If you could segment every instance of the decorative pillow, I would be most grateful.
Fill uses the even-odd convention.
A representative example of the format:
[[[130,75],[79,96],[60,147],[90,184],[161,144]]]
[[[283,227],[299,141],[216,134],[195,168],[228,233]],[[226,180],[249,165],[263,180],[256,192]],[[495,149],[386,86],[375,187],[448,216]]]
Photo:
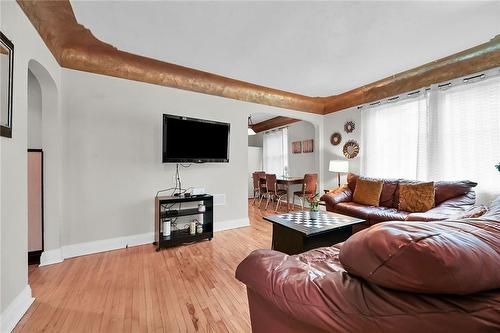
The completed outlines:
[[[429,182],[427,183],[415,183],[417,184],[410,183],[406,184],[402,183],[399,186],[399,203],[398,208],[400,211],[415,212],[425,212],[433,208],[435,203],[435,197],[434,182]]]
[[[346,271],[377,285],[402,291],[420,293],[459,294],[463,295],[500,288],[500,242],[498,242],[498,231],[485,225],[481,228],[482,224],[476,225],[459,222],[439,221],[441,222],[383,222],[356,233],[343,244],[340,250],[339,259]]]
[[[359,178],[356,183],[356,187],[354,191],[353,200],[356,203],[372,206],[379,206],[379,202],[384,182],[381,180],[372,180],[361,178]]]

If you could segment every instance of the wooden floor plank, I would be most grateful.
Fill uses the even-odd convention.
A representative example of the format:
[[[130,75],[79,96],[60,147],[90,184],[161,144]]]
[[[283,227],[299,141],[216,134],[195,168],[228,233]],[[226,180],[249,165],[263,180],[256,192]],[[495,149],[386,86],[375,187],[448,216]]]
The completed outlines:
[[[249,212],[250,226],[216,233],[212,241],[206,241],[156,252],[154,245],[147,245],[69,259],[60,264],[42,267],[29,266],[29,281],[36,300],[16,327],[14,332],[215,332],[251,332],[245,286],[233,277],[237,266],[253,249],[270,248],[272,226],[262,218],[274,212],[261,210],[253,206],[249,200]]]

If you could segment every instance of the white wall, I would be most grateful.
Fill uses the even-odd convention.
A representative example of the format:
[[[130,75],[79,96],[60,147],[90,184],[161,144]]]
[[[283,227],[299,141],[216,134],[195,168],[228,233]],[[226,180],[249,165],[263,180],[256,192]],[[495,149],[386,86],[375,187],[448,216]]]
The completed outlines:
[[[248,186],[248,198],[253,198],[254,194],[253,189],[253,174],[255,171],[259,171],[263,170],[263,147],[256,147],[248,146],[248,168],[247,172]]]
[[[183,186],[204,187],[210,194],[225,194],[227,204],[215,207],[215,228],[237,226],[247,219],[247,149],[248,145],[247,126],[247,114],[256,112],[295,113],[291,111],[147,84],[63,69],[63,97],[62,106],[66,116],[65,129],[65,166],[63,182],[64,194],[64,221],[62,243],[66,245],[124,236],[153,232],[153,198],[157,190],[172,186],[174,178],[174,164],[161,164],[161,146],[162,114],[167,113],[227,122],[231,123],[230,163],[224,164],[211,164],[193,165],[189,168],[181,168]],[[311,115],[319,127],[322,120]]]
[[[263,147],[263,138],[264,132],[260,132],[253,135],[249,135],[248,138],[248,146],[253,147]]]
[[[1,163],[0,168],[1,193],[0,198],[1,211],[0,215],[1,235],[0,265],[1,269],[0,307],[2,314],[1,331],[9,331],[31,303],[31,292],[28,285],[27,254],[28,245],[27,240],[28,233],[27,224],[27,110],[28,64],[31,59],[35,59],[44,66],[53,77],[57,85],[59,85],[59,67],[52,55],[48,50],[36,31],[15,1],[0,1],[1,10],[0,29],[7,37],[13,41],[15,49],[13,103],[13,138],[0,138]]]
[[[28,71],[28,140],[28,148],[33,149],[42,149],[42,94],[40,84],[36,78],[31,71]]]
[[[328,165],[330,160],[341,159],[345,159],[342,151],[345,143],[350,140],[356,140],[360,146],[360,152],[356,158],[349,160],[349,169],[351,172],[358,173],[360,172],[360,158],[363,153],[363,147],[361,144],[361,130],[362,132],[361,115],[360,111],[356,108],[352,108],[328,114],[324,118],[324,134],[323,138],[324,146],[324,158],[323,162],[324,170],[324,188],[332,188],[337,187],[337,174],[328,171]],[[335,132],[339,132],[342,136],[342,141],[338,146],[333,146],[330,142],[330,136]],[[355,124],[355,130],[351,133],[346,133],[344,130],[344,124],[348,121],[353,121]],[[341,180],[342,184],[346,182],[346,175],[342,175]]]
[[[292,142],[298,141],[302,141],[315,138],[315,129],[313,125],[305,121],[299,121],[288,126],[288,152],[289,176],[302,176],[307,173],[318,173],[319,168],[316,157],[320,153],[318,150],[319,146],[315,140],[314,144],[314,151],[311,153],[307,153],[293,154],[292,149]]]

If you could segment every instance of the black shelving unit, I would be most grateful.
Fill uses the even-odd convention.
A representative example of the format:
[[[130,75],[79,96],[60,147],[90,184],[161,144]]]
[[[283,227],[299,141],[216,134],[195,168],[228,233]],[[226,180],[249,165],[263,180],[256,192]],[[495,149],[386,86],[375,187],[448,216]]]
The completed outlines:
[[[209,195],[200,195],[202,196],[180,197],[164,196],[155,198],[155,238],[156,252],[162,248],[166,248],[180,245],[187,244],[206,239],[211,240],[213,237],[213,196]],[[203,228],[203,232],[191,235],[188,229],[172,229],[170,235],[163,235],[161,225],[165,219],[170,220],[190,216],[196,216],[201,217]],[[199,212],[197,207],[199,203],[203,203],[205,207],[205,212]],[[201,218],[196,218],[199,222]]]

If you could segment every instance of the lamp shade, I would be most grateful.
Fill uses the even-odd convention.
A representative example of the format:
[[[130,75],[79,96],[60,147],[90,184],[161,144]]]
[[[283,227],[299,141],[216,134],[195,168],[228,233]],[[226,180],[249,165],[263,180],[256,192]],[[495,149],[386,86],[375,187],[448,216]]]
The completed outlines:
[[[349,170],[349,162],[345,160],[331,160],[329,164],[329,170],[330,172],[347,173]]]

